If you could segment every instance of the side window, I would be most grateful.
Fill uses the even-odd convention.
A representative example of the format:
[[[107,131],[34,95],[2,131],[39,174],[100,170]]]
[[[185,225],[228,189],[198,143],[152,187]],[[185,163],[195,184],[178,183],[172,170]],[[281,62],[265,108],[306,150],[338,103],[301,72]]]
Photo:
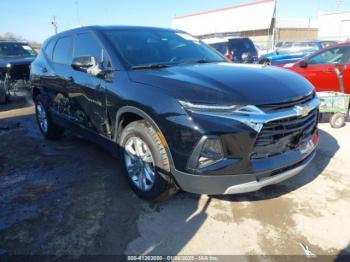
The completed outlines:
[[[337,47],[339,48],[334,48],[326,50],[314,56],[309,59],[308,64],[314,65],[319,64],[335,64],[345,62],[344,60],[346,59],[347,51],[345,47]]]
[[[47,45],[45,49],[45,53],[47,57],[51,60],[52,60],[53,50],[56,43],[56,40],[54,39],[52,39]]]
[[[63,64],[70,65],[72,61],[72,56],[73,38],[70,36],[67,37],[59,38],[54,49],[53,58],[53,62]]]
[[[102,49],[101,45],[98,42],[94,36],[89,33],[85,33],[81,34],[78,34],[76,37],[74,52],[74,57],[89,56],[94,56],[97,60],[97,61],[101,63],[103,58]]]

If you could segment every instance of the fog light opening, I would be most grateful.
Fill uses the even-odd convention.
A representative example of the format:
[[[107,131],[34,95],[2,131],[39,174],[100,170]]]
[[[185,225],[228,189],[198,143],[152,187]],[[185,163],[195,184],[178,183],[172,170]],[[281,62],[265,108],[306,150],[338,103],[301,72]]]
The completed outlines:
[[[221,141],[219,138],[208,138],[203,145],[198,161],[197,166],[197,168],[202,168],[211,165],[220,161],[223,159],[223,151]]]

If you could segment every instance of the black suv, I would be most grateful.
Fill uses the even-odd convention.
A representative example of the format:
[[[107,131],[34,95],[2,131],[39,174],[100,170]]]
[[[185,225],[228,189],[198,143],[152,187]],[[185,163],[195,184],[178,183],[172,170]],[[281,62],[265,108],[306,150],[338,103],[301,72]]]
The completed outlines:
[[[221,39],[220,38],[214,39],[204,39],[203,41],[221,53],[227,58],[232,61],[236,63],[258,63],[258,53],[256,48],[254,44],[251,39],[247,38],[239,37],[241,38],[233,38],[229,39],[225,38]]]
[[[299,173],[313,158],[318,140],[317,130],[318,100],[310,83],[297,74],[282,69],[255,65],[241,65],[233,64],[211,48],[185,32],[159,28],[116,26],[105,27],[93,26],[67,31],[54,36],[47,40],[31,68],[31,77],[38,124],[43,135],[50,139],[60,138],[66,127],[120,154],[125,175],[136,194],[144,199],[159,200],[169,196],[180,188],[188,192],[211,194],[232,194],[254,191],[268,185],[277,183]]]
[[[27,84],[29,77],[30,69],[30,65],[35,58],[36,54],[34,50],[25,42],[18,41],[12,40],[0,40],[0,104],[5,102],[10,91],[14,89],[17,83],[21,82],[21,84]]]

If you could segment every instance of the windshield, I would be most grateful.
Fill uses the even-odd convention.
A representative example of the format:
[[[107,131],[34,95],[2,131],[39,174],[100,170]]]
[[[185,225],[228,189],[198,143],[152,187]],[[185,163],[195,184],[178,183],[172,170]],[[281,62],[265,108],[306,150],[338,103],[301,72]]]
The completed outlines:
[[[167,30],[158,30],[152,29],[144,30],[137,30],[109,30],[104,32],[108,38],[129,67],[134,68],[144,65],[157,65],[155,64],[171,65],[183,63],[189,63],[204,62],[208,63],[213,62],[219,62],[226,61],[226,59],[206,45],[190,35],[184,33]]]
[[[29,45],[21,43],[8,43],[6,42],[2,43],[0,41],[0,57],[23,57],[34,56],[36,55],[34,51]]]

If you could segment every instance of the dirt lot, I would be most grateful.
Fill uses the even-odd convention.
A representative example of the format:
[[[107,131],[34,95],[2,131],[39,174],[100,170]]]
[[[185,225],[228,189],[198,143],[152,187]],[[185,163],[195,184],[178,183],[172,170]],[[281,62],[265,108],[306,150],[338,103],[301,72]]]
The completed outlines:
[[[189,254],[290,255],[305,255],[302,245],[307,245],[310,251],[317,256],[347,254],[350,250],[350,124],[339,130],[331,129],[328,124],[320,124],[320,145],[317,156],[311,165],[301,174],[279,185],[266,188],[256,193],[232,196],[211,197],[180,193],[166,203],[152,204],[139,200],[131,191],[121,174],[118,161],[98,146],[67,133],[61,142],[44,141],[36,125],[32,106],[25,101],[20,100],[7,106],[0,106],[0,254],[106,255],[113,254]]]

